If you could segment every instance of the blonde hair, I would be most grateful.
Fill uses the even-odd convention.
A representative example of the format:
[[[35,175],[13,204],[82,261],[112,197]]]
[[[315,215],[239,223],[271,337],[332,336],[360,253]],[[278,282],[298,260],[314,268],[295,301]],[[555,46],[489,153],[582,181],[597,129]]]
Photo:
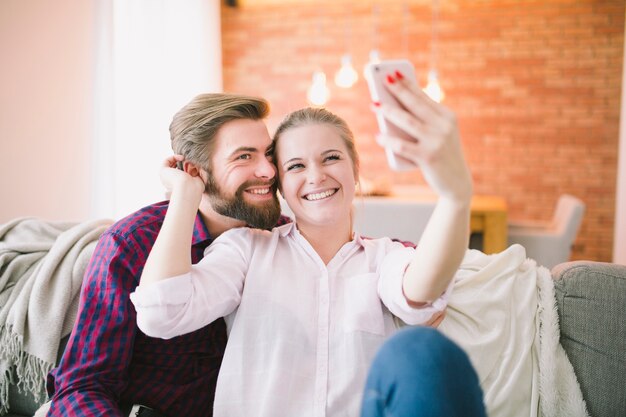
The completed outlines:
[[[321,108],[313,108],[309,107],[295,111],[287,115],[275,132],[273,142],[274,156],[276,161],[276,152],[278,141],[281,135],[288,130],[312,124],[326,124],[335,128],[346,146],[349,156],[352,161],[355,178],[358,178],[359,168],[359,159],[355,145],[354,136],[347,124],[343,119],[328,110]]]
[[[183,155],[187,160],[208,170],[215,146],[214,138],[220,128],[226,123],[233,120],[242,119],[260,120],[265,118],[269,112],[269,104],[261,98],[241,95],[220,93],[211,93],[196,96],[185,106],[175,114],[169,128],[171,141],[171,146],[174,153]]]

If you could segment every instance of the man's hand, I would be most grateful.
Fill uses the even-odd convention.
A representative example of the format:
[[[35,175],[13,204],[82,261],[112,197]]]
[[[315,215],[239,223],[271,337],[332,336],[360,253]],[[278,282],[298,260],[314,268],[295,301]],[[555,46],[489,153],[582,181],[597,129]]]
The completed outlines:
[[[446,310],[443,311],[432,316],[432,317],[428,322],[424,323],[424,326],[432,327],[433,328],[437,328],[441,323],[444,319],[446,315]]]

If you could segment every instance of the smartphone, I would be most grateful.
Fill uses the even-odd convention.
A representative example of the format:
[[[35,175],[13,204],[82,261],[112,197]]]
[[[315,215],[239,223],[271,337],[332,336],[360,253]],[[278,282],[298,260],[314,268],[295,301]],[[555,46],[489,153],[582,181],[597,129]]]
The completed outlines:
[[[385,87],[387,75],[394,75],[396,71],[401,72],[405,79],[413,83],[417,84],[415,69],[411,62],[407,60],[386,60],[379,63],[371,63],[366,65],[365,70],[365,77],[367,81],[372,101],[384,104],[400,105],[397,101]],[[413,170],[417,168],[416,164],[396,154],[389,148],[385,147],[385,151],[389,167],[396,171],[400,171]],[[401,129],[385,119],[382,115],[377,114],[377,122],[381,133],[386,134],[404,139],[413,142],[416,140]]]

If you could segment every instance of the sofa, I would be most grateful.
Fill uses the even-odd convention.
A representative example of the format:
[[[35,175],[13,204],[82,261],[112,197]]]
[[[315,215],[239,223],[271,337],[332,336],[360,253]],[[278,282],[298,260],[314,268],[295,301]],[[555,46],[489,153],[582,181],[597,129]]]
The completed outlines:
[[[626,266],[606,263],[585,261],[561,263],[552,269],[560,323],[561,343],[571,362],[581,387],[590,415],[596,417],[626,416]],[[9,386],[9,417],[32,416],[40,404],[31,395],[21,392],[14,386]],[[65,339],[60,344],[64,347]]]
[[[555,292],[560,325],[560,341],[573,367],[590,415],[594,417],[611,417],[626,416],[626,265],[584,261],[575,261],[556,265],[551,271],[555,286]]]

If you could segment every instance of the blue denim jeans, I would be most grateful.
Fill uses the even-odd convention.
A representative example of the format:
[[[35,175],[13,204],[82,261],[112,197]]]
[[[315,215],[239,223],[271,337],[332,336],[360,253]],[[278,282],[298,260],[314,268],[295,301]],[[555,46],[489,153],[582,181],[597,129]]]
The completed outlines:
[[[462,417],[486,416],[482,394],[477,375],[464,351],[438,331],[428,327],[409,327],[401,330],[386,341],[377,354],[370,370],[365,388],[362,406],[361,417]]]

